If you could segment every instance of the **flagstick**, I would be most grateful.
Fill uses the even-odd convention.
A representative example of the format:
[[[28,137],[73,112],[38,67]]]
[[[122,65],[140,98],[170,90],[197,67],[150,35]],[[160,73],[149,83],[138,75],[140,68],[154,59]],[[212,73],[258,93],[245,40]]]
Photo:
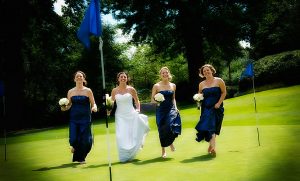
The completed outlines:
[[[5,161],[7,161],[7,147],[6,132],[6,126],[4,126],[4,143],[5,147],[4,145],[5,153]],[[5,122],[5,115],[6,117],[5,113],[6,109],[5,111],[5,96],[3,96],[3,116],[4,120],[3,118],[4,122],[4,125],[6,125]]]
[[[101,56],[101,66],[102,72],[103,88],[103,99],[105,106],[106,111],[105,109],[106,127],[107,141],[108,153],[109,169],[110,177],[110,181],[112,181],[112,177],[111,164],[110,145],[109,135],[108,122],[108,117],[106,113],[107,112],[106,101],[105,102],[106,98],[105,95],[106,91],[105,80],[104,68],[103,57],[103,52],[102,48],[103,46],[103,42],[101,36],[99,38],[99,48]]]
[[[253,74],[252,81],[253,88],[254,98],[254,103],[255,111],[256,119],[256,123],[258,138],[258,143],[260,147],[260,138],[258,126],[258,120],[257,111],[256,102],[255,89],[254,84],[255,86],[254,81],[254,76]]]

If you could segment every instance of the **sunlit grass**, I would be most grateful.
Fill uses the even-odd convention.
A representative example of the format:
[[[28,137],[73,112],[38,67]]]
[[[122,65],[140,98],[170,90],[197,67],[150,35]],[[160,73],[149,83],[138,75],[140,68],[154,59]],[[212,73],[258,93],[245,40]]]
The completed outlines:
[[[199,143],[195,141],[195,132],[194,128],[199,118],[199,113],[194,104],[180,109],[183,126],[182,134],[175,140],[176,152],[171,152],[168,148],[168,159],[160,159],[161,153],[157,130],[155,123],[155,118],[153,114],[148,114],[151,130],[146,140],[144,149],[139,153],[134,161],[126,164],[119,163],[115,139],[113,118],[111,118],[107,135],[104,120],[93,120],[93,130],[95,137],[95,143],[87,159],[87,164],[81,165],[71,162],[71,154],[68,148],[68,127],[53,128],[10,134],[7,140],[7,160],[4,162],[4,139],[1,137],[0,156],[0,180],[29,180],[54,181],[85,180],[109,180],[108,157],[111,157],[113,181],[128,181],[143,180],[147,181],[174,180],[179,181],[188,180],[235,180],[239,181],[266,180],[297,180],[300,176],[299,168],[300,164],[300,153],[297,149],[300,145],[298,139],[300,135],[300,113],[299,109],[300,101],[300,86],[294,86],[256,93],[257,113],[254,108],[253,94],[225,100],[225,115],[221,133],[217,140],[217,157],[212,157],[206,153],[207,143],[203,142]],[[258,144],[257,129],[260,134],[260,147]]]

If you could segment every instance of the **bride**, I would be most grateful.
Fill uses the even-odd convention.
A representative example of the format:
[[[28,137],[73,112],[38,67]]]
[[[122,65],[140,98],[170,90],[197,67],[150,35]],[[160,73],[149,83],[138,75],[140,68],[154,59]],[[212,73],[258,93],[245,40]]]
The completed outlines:
[[[148,118],[146,115],[140,114],[140,103],[137,94],[136,90],[131,86],[127,85],[128,81],[128,76],[125,72],[121,72],[117,74],[118,86],[112,90],[111,95],[112,99],[117,105],[115,116],[116,134],[116,138],[120,162],[125,162],[133,160],[137,153],[143,146],[145,137],[150,129],[148,123]]]

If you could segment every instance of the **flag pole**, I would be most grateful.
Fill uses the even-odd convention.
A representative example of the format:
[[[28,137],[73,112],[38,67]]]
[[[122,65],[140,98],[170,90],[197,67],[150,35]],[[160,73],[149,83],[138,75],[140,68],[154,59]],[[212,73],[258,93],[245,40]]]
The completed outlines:
[[[256,121],[257,135],[258,143],[260,147],[260,136],[258,126],[258,117],[257,110],[256,99],[254,81],[254,76],[253,74],[252,81],[253,89],[254,101],[255,113],[256,117]]]
[[[6,115],[5,100],[4,85],[4,83],[1,79],[0,81],[0,94],[2,102],[2,107],[3,105],[2,110],[3,112],[1,114],[1,118],[3,118],[3,123],[4,129],[3,127],[4,141],[4,159],[6,162],[7,158],[7,135],[6,130],[7,132],[6,127]]]
[[[254,99],[254,104],[256,119],[256,121],[257,135],[259,147],[260,145],[260,136],[258,126],[258,120],[257,107],[256,102],[255,87],[254,78],[255,80],[254,71],[254,67],[253,63],[254,61],[250,59],[248,59],[248,62],[245,70],[242,72],[240,80],[241,79],[246,78],[244,77],[250,78],[252,79],[252,83]]]
[[[106,98],[105,93],[106,95],[105,77],[104,68],[103,55],[103,51],[102,46],[103,48],[103,42],[101,36],[99,38],[99,47],[101,59],[101,69],[102,75],[103,91],[103,95],[102,99],[104,103],[105,111],[106,127],[107,140],[108,154],[109,170],[110,177],[110,181],[112,181],[112,175],[111,164],[111,160],[110,141],[109,137],[108,120],[108,115],[106,114],[107,110],[106,102]]]
[[[4,147],[5,161],[7,161],[7,145],[6,130],[6,126],[4,126],[4,144],[5,146]],[[5,111],[5,96],[3,96],[3,102],[2,100],[3,104],[3,116],[4,120],[3,118],[4,122],[4,125],[6,125],[5,122],[5,115],[6,117],[5,113],[6,109]]]

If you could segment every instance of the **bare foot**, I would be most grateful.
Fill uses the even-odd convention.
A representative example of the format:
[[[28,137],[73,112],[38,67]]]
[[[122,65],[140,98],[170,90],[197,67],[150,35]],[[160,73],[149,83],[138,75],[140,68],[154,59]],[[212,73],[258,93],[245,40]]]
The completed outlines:
[[[162,147],[162,158],[166,158],[167,155],[164,147]]]
[[[74,153],[75,151],[75,150],[71,145],[70,148],[71,153]]]
[[[170,146],[172,152],[176,151],[176,149],[172,143]]]
[[[216,156],[216,152],[214,148],[213,148],[210,153],[212,156]]]
[[[212,147],[210,144],[208,148],[208,153],[211,153]]]

